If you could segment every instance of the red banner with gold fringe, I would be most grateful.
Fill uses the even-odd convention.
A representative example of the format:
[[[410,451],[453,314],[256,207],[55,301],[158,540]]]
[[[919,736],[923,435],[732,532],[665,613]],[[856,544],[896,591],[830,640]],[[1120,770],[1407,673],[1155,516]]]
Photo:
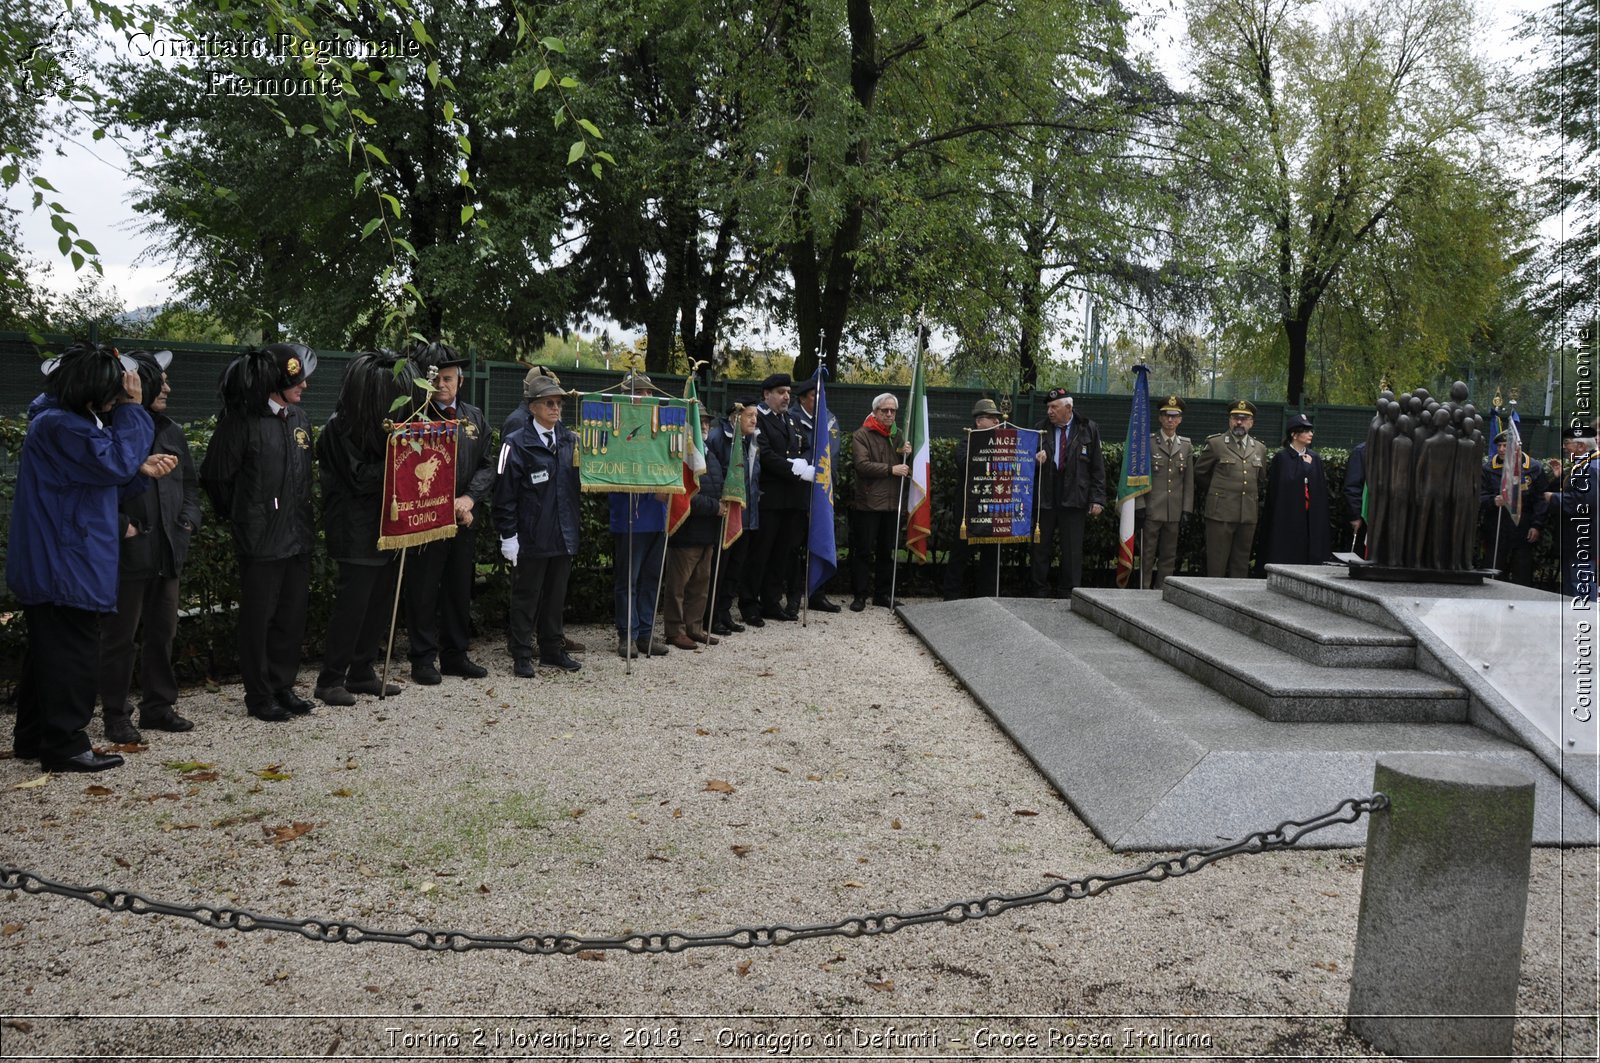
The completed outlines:
[[[413,421],[397,426],[388,437],[382,512],[378,543],[379,549],[399,549],[455,536],[456,528],[454,501],[459,421]]]

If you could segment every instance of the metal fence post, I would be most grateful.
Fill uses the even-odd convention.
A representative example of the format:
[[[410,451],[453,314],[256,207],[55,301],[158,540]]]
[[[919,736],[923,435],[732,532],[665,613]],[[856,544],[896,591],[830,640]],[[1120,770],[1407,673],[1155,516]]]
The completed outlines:
[[[1351,1031],[1384,1052],[1414,1060],[1441,1058],[1503,1059],[1510,1057],[1529,883],[1535,784],[1520,772],[1468,758],[1444,755],[1398,754],[1379,758],[1373,788],[1389,796],[1389,809],[1371,815],[1347,1023]]]

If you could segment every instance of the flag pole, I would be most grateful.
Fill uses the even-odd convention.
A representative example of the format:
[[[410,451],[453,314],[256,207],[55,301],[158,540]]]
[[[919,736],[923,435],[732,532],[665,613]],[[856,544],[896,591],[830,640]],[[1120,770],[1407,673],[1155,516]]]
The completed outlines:
[[[916,419],[916,413],[911,407],[917,373],[920,368],[925,350],[926,326],[923,310],[919,308],[917,320],[917,362],[913,369],[912,392],[908,392],[905,421],[906,427],[905,446],[912,448],[909,457],[916,452],[912,440],[912,426]],[[891,607],[898,606],[897,585],[899,554],[901,546],[901,521],[909,475],[901,477],[897,493],[895,533],[892,549],[892,566],[890,596]]]
[[[405,563],[409,547],[403,547],[401,550],[387,644],[385,648],[385,656],[383,672],[380,680],[378,697],[380,701],[384,700],[384,692],[387,688],[400,600],[403,583]]]
[[[708,637],[717,620],[717,593],[720,576],[720,569],[724,553],[723,544],[726,538],[728,515],[725,506],[722,510],[719,531],[716,543],[709,602],[710,622],[705,626]]]

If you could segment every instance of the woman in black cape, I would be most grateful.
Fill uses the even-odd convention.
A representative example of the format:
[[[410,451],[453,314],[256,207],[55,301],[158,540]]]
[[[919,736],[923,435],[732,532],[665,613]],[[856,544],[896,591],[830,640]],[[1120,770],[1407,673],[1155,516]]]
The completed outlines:
[[[1309,448],[1313,437],[1313,425],[1303,414],[1297,414],[1289,422],[1283,447],[1272,457],[1267,471],[1265,504],[1257,561],[1258,573],[1268,564],[1315,565],[1332,559],[1328,487],[1321,458]]]

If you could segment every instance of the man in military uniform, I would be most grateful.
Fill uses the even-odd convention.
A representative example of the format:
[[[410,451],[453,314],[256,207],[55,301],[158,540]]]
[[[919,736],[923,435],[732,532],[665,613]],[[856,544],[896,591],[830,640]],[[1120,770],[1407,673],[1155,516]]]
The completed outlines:
[[[788,415],[792,382],[787,373],[773,373],[762,382],[762,400],[757,413],[757,438],[760,481],[759,527],[747,557],[741,611],[747,624],[763,626],[765,620],[796,621],[799,613],[784,608],[786,562],[804,542],[807,530],[806,514],[810,493],[809,483],[815,480],[815,467],[805,458],[810,444],[799,423]]]
[[[1552,493],[1547,493],[1542,497],[1548,508],[1547,515],[1558,518],[1562,572],[1562,594],[1576,601],[1593,602],[1596,593],[1595,526],[1600,517],[1600,472],[1595,455],[1596,433],[1592,426],[1573,426],[1563,430],[1563,447],[1568,461]]]
[[[312,704],[294,691],[302,654],[315,534],[312,507],[313,478],[310,421],[299,405],[317,361],[315,351],[298,343],[276,343],[238,357],[225,369],[220,388],[224,406],[200,470],[200,480],[218,515],[231,526],[240,573],[238,642],[247,713],[259,721],[278,722],[311,713]]]
[[[819,372],[794,386],[792,403],[788,412],[799,428],[801,437],[806,442],[802,456],[808,464],[815,464],[816,441],[818,437],[815,416],[818,399]],[[798,613],[798,605],[808,577],[809,563],[806,553],[803,548],[797,554],[787,582],[785,611]],[[831,613],[841,612],[841,607],[829,599],[822,590],[809,597],[809,609]],[[826,429],[832,437],[835,455],[838,451],[839,429],[837,419],[830,410]],[[806,529],[809,535],[809,504],[811,492],[807,491]],[[808,540],[802,539],[803,546]]]
[[[416,344],[408,354],[420,376],[434,370],[433,387],[425,417],[457,423],[454,511],[457,528],[454,537],[427,543],[411,551],[411,567],[401,589],[405,598],[412,680],[423,685],[439,685],[444,674],[483,679],[488,671],[468,657],[471,594],[475,573],[475,542],[477,527],[486,521],[496,472],[490,436],[484,412],[459,397],[466,361],[454,349],[442,343]]]
[[[1151,435],[1151,489],[1137,499],[1136,504],[1145,519],[1141,553],[1142,586],[1156,590],[1175,571],[1181,518],[1194,510],[1194,447],[1188,438],[1177,434],[1184,410],[1184,400],[1174,395],[1165,398],[1158,410],[1159,430]]]
[[[1210,436],[1196,456],[1194,474],[1205,495],[1207,575],[1211,577],[1246,578],[1259,514],[1259,495],[1267,461],[1267,446],[1251,436],[1256,409],[1251,401],[1239,399],[1229,407],[1229,431]]]

